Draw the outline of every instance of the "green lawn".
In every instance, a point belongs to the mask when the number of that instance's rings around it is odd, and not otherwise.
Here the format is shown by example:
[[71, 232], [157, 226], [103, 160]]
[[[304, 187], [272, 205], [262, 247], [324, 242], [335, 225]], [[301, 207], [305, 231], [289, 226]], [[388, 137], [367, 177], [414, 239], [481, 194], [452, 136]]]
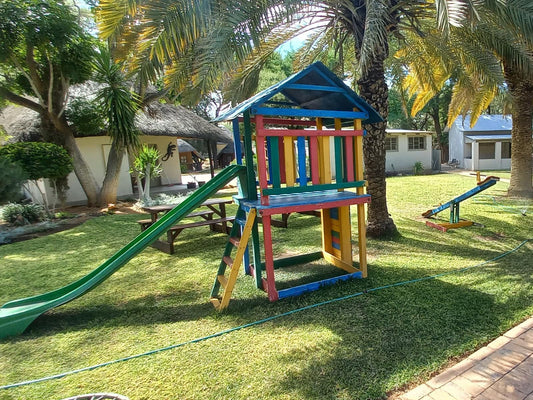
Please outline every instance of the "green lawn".
[[[533, 242], [529, 243], [500, 260], [443, 277], [376, 291], [313, 308], [193, 344], [44, 382], [0, 391], [0, 399], [57, 399], [89, 392], [115, 392], [137, 399], [378, 399], [407, 384], [421, 382], [458, 356], [472, 351], [533, 314], [533, 272], [531, 265]], [[462, 203], [461, 216], [483, 225], [443, 233], [426, 227], [419, 214], [476, 186], [474, 177], [447, 174], [432, 176], [398, 177], [388, 179], [389, 209], [402, 235], [390, 241], [368, 240], [369, 278], [341, 283], [295, 298], [269, 303], [264, 293], [253, 288], [252, 278], [241, 276], [228, 311], [217, 314], [207, 299], [227, 237], [206, 232], [205, 227], [181, 233], [176, 255], [170, 256], [149, 247], [95, 290], [38, 318], [23, 335], [0, 342], [0, 386], [30, 380], [74, 370], [192, 340], [292, 310], [388, 284], [424, 277], [482, 263], [518, 246], [524, 240], [532, 237], [533, 204], [504, 199], [507, 184], [502, 181], [484, 193], [492, 196]], [[138, 232], [135, 214], [98, 217], [77, 228], [30, 241], [0, 246], [0, 303], [60, 287], [90, 272], [135, 236]], [[275, 251], [279, 254], [314, 251], [320, 249], [320, 228], [314, 216], [292, 215], [287, 228], [274, 231]], [[282, 282], [304, 280], [301, 268], [291, 268], [277, 275]], [[317, 275], [332, 271], [318, 262], [306, 268]], [[525, 215], [514, 211], [525, 208]]]

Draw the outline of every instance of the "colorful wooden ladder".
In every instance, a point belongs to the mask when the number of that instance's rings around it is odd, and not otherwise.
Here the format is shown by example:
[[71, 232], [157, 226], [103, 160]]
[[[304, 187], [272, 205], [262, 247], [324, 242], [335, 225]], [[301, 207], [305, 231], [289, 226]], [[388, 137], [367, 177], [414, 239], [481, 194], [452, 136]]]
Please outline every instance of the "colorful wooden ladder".
[[[211, 293], [211, 298], [210, 300], [217, 310], [222, 310], [228, 306], [235, 283], [248, 246], [248, 242], [251, 235], [256, 217], [256, 209], [251, 209], [247, 216], [245, 211], [241, 208], [239, 208], [236, 219], [236, 223], [234, 224], [221, 262], [218, 271]], [[230, 258], [233, 247], [237, 248], [234, 259]], [[237, 235], [241, 230], [239, 222], [245, 220], [240, 237]], [[227, 267], [231, 268], [228, 278], [225, 274]], [[224, 292], [219, 297], [219, 292], [222, 287]]]

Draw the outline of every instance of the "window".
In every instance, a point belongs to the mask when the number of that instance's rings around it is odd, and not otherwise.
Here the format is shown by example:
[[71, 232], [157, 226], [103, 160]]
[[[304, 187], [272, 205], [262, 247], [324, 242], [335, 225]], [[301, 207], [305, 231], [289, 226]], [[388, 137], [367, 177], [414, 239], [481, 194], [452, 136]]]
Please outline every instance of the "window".
[[425, 138], [424, 136], [417, 136], [415, 137], [408, 137], [408, 150], [424, 150], [426, 149]]
[[502, 142], [501, 145], [501, 158], [504, 159], [510, 159], [511, 157], [511, 142]]
[[398, 137], [386, 137], [385, 140], [385, 150], [388, 151], [398, 151]]
[[494, 142], [490, 143], [491, 142], [487, 143], [479, 143], [479, 159], [495, 159], [495, 144]]

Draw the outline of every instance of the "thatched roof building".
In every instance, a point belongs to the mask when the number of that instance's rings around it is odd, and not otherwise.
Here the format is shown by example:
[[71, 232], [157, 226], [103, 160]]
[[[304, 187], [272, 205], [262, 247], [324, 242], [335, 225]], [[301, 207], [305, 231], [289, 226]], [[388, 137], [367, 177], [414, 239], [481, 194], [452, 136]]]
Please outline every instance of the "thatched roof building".
[[[152, 102], [144, 108], [142, 112], [138, 113], [135, 120], [136, 127], [143, 135], [168, 136], [179, 138], [200, 139], [216, 142], [233, 143], [232, 134], [225, 129], [220, 128], [182, 106]], [[0, 111], [0, 124], [13, 139], [10, 141], [22, 141], [39, 140], [41, 133], [41, 123], [39, 114], [32, 110], [18, 106], [9, 106]], [[70, 101], [77, 99], [93, 100], [101, 85], [94, 82], [87, 82], [81, 85], [73, 85], [68, 92]]]

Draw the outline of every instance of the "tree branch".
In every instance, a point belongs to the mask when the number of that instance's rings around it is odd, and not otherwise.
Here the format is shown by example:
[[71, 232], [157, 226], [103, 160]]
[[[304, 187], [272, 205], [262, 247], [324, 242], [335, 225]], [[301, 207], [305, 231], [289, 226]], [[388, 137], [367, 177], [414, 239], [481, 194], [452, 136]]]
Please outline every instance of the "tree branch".
[[39, 113], [39, 114], [43, 112], [43, 109], [41, 105], [29, 99], [16, 94], [5, 88], [0, 85], [0, 96], [13, 103], [30, 109]]
[[32, 79], [31, 77], [24, 69], [17, 59], [13, 56], [11, 56], [11, 59], [17, 68], [28, 80], [32, 88], [34, 93], [37, 97], [42, 105], [45, 106], [45, 103], [35, 83]]
[[[44, 99], [42, 99], [42, 92], [44, 92], [44, 86], [41, 78], [38, 73], [38, 65], [35, 60], [34, 49], [32, 45], [28, 44], [26, 51], [26, 64], [28, 68], [29, 74], [29, 80], [32, 87], [36, 93], [36, 96], [44, 103]], [[25, 73], [25, 72], [20, 66], [19, 68]]]

